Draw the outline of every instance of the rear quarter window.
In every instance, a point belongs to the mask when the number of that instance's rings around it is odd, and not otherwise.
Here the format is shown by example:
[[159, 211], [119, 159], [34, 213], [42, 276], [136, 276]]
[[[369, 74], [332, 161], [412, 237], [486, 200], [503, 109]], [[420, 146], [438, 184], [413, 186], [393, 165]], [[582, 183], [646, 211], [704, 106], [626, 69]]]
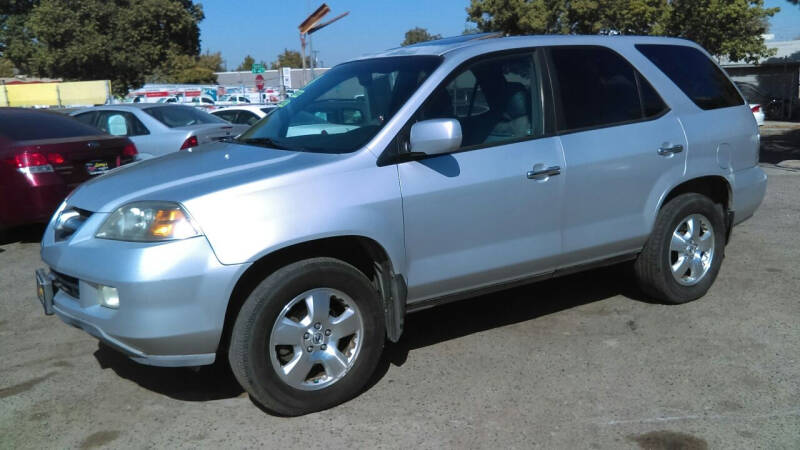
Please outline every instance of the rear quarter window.
[[719, 67], [704, 54], [696, 48], [679, 45], [651, 44], [640, 44], [635, 47], [666, 75], [699, 107], [705, 110], [710, 110], [735, 106], [743, 105], [744, 101], [733, 84], [725, 75]]

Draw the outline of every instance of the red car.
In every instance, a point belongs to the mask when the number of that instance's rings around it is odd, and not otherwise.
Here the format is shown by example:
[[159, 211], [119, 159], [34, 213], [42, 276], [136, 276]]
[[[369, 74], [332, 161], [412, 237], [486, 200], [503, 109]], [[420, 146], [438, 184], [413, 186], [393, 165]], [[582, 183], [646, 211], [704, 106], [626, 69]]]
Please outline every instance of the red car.
[[129, 138], [112, 136], [69, 117], [58, 113], [16, 108], [0, 108], [0, 229], [26, 224], [46, 223], [63, 199], [78, 185], [113, 168], [133, 161], [138, 152]]

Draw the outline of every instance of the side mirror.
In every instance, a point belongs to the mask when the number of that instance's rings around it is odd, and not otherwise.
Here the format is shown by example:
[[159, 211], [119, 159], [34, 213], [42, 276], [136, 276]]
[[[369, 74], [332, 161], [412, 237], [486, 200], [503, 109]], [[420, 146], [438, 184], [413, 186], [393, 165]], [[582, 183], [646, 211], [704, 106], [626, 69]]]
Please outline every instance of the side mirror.
[[432, 119], [415, 123], [412, 127], [410, 133], [410, 151], [416, 153], [423, 153], [427, 155], [438, 155], [452, 152], [460, 148], [462, 141], [462, 131], [460, 122], [454, 119]]

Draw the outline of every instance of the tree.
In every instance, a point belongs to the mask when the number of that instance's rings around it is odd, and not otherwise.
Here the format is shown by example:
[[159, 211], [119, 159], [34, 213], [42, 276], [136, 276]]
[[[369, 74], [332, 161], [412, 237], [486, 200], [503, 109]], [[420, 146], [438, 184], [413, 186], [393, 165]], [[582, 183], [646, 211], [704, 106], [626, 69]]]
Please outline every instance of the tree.
[[255, 62], [254, 58], [248, 54], [249, 55], [246, 55], [242, 63], [237, 67], [236, 71], [251, 71], [252, 67]]
[[4, 53], [19, 69], [35, 75], [79, 80], [96, 79], [110, 79], [115, 94], [123, 95], [130, 89], [141, 85], [147, 75], [156, 71], [168, 60], [180, 55], [194, 57], [199, 54], [200, 45], [198, 24], [204, 17], [201, 6], [190, 0], [72, 0], [67, 8], [62, 0], [13, 0], [11, 7], [3, 6], [0, 10], [0, 24], [4, 24], [0, 36]]
[[6, 78], [14, 76], [14, 65], [6, 58], [0, 56], [0, 78]]
[[416, 27], [409, 30], [405, 33], [405, 38], [401, 45], [402, 46], [406, 46], [422, 42], [425, 42], [438, 39], [441, 39], [441, 35], [437, 34], [433, 35], [428, 32], [426, 28]]
[[777, 12], [779, 8], [764, 8], [764, 0], [472, 0], [467, 9], [468, 20], [475, 23], [481, 31], [501, 31], [512, 35], [527, 34], [634, 34], [682, 37], [694, 40], [713, 54], [735, 60], [755, 61], [770, 54], [761, 35], [768, 30], [768, 19]]
[[[277, 60], [271, 63], [270, 69], [280, 69], [281, 67], [285, 67], [298, 68], [302, 67], [302, 58], [299, 52], [292, 50], [285, 49], [283, 53], [277, 55]], [[310, 67], [310, 58], [308, 55], [306, 58], [306, 67]]]
[[218, 82], [215, 72], [223, 71], [223, 62], [220, 52], [214, 53], [207, 53], [197, 56], [173, 54], [169, 56], [165, 62], [152, 75], [148, 77], [147, 81], [157, 83], [200, 84], [210, 84]]

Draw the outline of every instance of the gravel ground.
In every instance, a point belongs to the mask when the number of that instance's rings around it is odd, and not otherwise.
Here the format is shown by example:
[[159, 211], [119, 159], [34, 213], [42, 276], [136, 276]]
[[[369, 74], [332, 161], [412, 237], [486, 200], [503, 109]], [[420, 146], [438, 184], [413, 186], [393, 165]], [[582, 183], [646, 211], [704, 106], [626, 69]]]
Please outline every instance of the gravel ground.
[[37, 250], [41, 228], [18, 229], [0, 241], [0, 448], [168, 448], [227, 447], [428, 448], [453, 447], [486, 448], [800, 448], [800, 268], [800, 171], [779, 168], [773, 164], [795, 157], [800, 139], [796, 130], [764, 129], [764, 161], [770, 180], [766, 201], [754, 217], [736, 229], [717, 283], [703, 300], [680, 306], [658, 305], [639, 298], [623, 268], [616, 267], [588, 272], [433, 309], [409, 316], [402, 342], [389, 346], [371, 387], [353, 401], [324, 412], [291, 419], [269, 416], [255, 406], [225, 371], [156, 368], [137, 365], [54, 317], [44, 317], [34, 294], [33, 271], [42, 264]]

